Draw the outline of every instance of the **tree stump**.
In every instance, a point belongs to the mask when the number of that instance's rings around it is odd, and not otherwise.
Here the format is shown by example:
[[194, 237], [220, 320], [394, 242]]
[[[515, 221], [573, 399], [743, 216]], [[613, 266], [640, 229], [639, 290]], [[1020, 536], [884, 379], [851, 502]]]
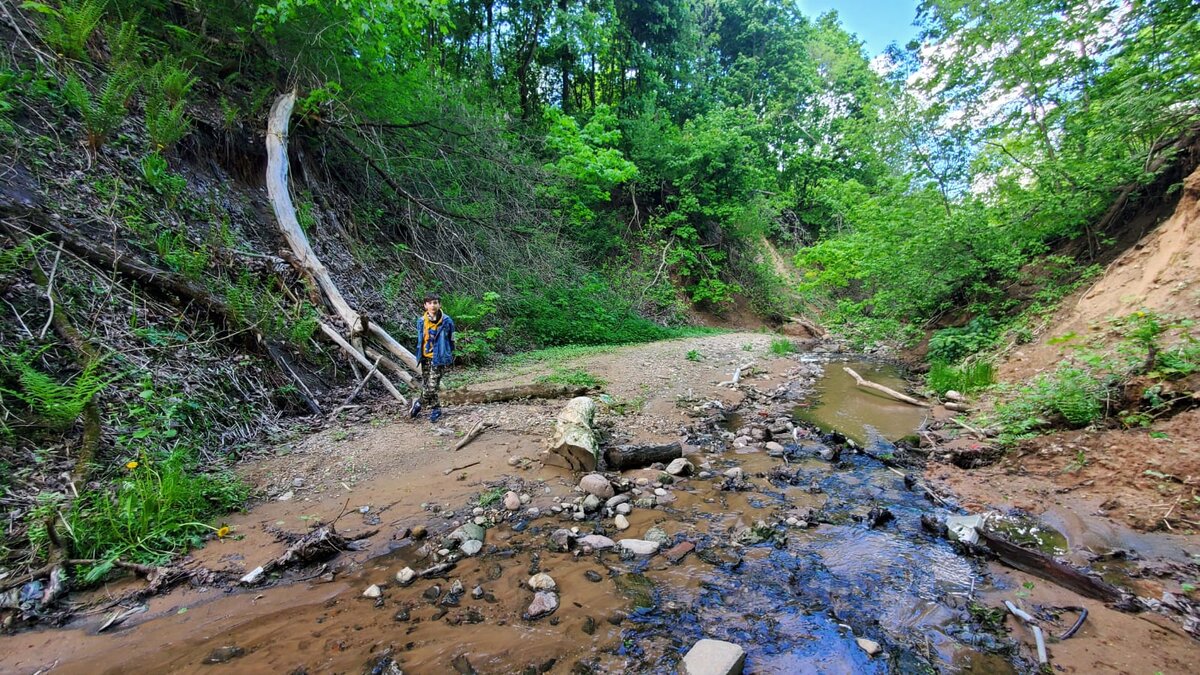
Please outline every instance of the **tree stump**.
[[595, 402], [589, 397], [581, 396], [570, 400], [559, 414], [556, 421], [556, 430], [549, 449], [542, 453], [543, 462], [548, 465], [566, 468], [576, 471], [592, 471], [596, 468], [599, 458], [598, 440], [592, 427], [596, 408]]

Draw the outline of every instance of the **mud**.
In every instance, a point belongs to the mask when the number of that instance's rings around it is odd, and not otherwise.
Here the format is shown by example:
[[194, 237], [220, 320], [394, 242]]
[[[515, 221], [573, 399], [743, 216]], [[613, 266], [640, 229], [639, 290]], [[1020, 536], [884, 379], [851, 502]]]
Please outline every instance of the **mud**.
[[[824, 366], [811, 360], [764, 357], [769, 336], [736, 334], [590, 356], [578, 364], [609, 381], [606, 390], [626, 413], [602, 412], [599, 422], [607, 442], [682, 440], [697, 474], [671, 479], [655, 468], [609, 474], [618, 492], [631, 496], [630, 528], [620, 533], [605, 507], [575, 520], [578, 477], [531, 462], [559, 402], [453, 409], [448, 434], [403, 422], [339, 426], [260, 464], [248, 473], [277, 497], [230, 521], [242, 540], [216, 542], [194, 554], [194, 563], [246, 571], [283, 547], [268, 534], [273, 527], [295, 531], [338, 517], [339, 532], [381, 527], [367, 551], [342, 553], [329, 569], [292, 570], [261, 588], [186, 588], [150, 602], [144, 611], [104, 634], [94, 632], [113, 609], [82, 616], [72, 627], [0, 637], [0, 672], [391, 672], [392, 664], [406, 672], [671, 672], [695, 639], [710, 637], [738, 643], [748, 651], [747, 672], [1033, 672], [1029, 636], [1022, 625], [988, 626], [976, 610], [1010, 599], [1039, 612], [1061, 605], [1087, 605], [1093, 613], [1078, 636], [1051, 646], [1052, 661], [1065, 672], [1183, 672], [1200, 657], [1198, 644], [1167, 618], [1121, 614], [1047, 584], [964, 555], [920, 527], [921, 514], [951, 512], [926, 500], [904, 449], [873, 436], [864, 454], [815, 427], [790, 421], [793, 408], [810, 397]], [[1175, 564], [1185, 564], [1193, 538], [1150, 544], [1116, 525], [1100, 528], [1047, 513], [1037, 532], [1059, 531], [1073, 556], [1098, 543], [1172, 553]], [[611, 551], [559, 550], [551, 536], [563, 527], [619, 538], [648, 538], [657, 527], [667, 540], [656, 555], [641, 558]], [[447, 531], [478, 516], [489, 526], [480, 555], [439, 554]], [[538, 571], [556, 581], [559, 607], [546, 617], [525, 620], [534, 593], [524, 583]], [[715, 388], [748, 353], [755, 352], [766, 371], [748, 378], [740, 391]], [[455, 436], [481, 417], [498, 425], [461, 453], [449, 452]], [[418, 571], [448, 560], [456, 564], [446, 575], [400, 586], [395, 574], [406, 566]], [[513, 513], [492, 500], [508, 489], [529, 498]], [[736, 441], [766, 429], [784, 448], [767, 450], [765, 438], [739, 447]], [[684, 541], [696, 548], [674, 565], [663, 551]], [[862, 636], [881, 644], [881, 653], [870, 657], [855, 641]], [[427, 526], [427, 539], [405, 538], [406, 529]], [[1120, 577], [1130, 570], [1114, 559], [1105, 573]], [[362, 596], [372, 583], [383, 588], [379, 599]], [[700, 364], [683, 358], [693, 348], [706, 355]], [[445, 473], [473, 460], [480, 466]], [[294, 494], [278, 502], [284, 487]]]

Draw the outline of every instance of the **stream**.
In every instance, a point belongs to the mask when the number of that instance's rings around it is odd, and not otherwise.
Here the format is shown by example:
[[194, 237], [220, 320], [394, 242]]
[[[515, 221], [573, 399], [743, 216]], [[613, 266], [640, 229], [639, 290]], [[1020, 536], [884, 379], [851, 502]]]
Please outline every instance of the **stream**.
[[[112, 634], [95, 635], [95, 623], [74, 628], [76, 640], [58, 642], [61, 658], [53, 672], [422, 673], [557, 673], [676, 672], [686, 651], [701, 637], [733, 642], [745, 648], [747, 673], [1033, 672], [1006, 634], [987, 631], [969, 610], [972, 601], [995, 586], [984, 563], [958, 554], [949, 543], [921, 529], [921, 514], [948, 515], [900, 472], [877, 459], [906, 460], [905, 450], [892, 444], [921, 425], [924, 412], [856, 389], [837, 363], [807, 359], [780, 390], [751, 396], [733, 410], [707, 404], [695, 406], [694, 422], [685, 429], [697, 475], [676, 479], [654, 468], [610, 475], [618, 492], [631, 495], [628, 531], [619, 532], [607, 507], [574, 517], [578, 476], [548, 470], [491, 481], [489, 485], [529, 496], [519, 510], [507, 512], [501, 504], [426, 504], [429, 537], [418, 540], [397, 532], [388, 554], [340, 570], [298, 569], [292, 583], [273, 588], [183, 589], [183, 608], [167, 612], [150, 602], [151, 620], [132, 620]], [[665, 537], [658, 555], [643, 556], [555, 546], [556, 532], [571, 527], [615, 539]], [[442, 539], [457, 523], [476, 516], [488, 526], [482, 551], [474, 557], [443, 549]], [[534, 596], [524, 583], [539, 571], [554, 578], [559, 607], [535, 621], [522, 618]], [[850, 363], [862, 376], [903, 388], [898, 372], [876, 363]], [[404, 567], [421, 570], [447, 560], [454, 567], [404, 586], [394, 577]], [[53, 650], [63, 631], [37, 631], [23, 636], [33, 650]], [[686, 541], [696, 548], [675, 564], [663, 552]], [[364, 588], [379, 585], [379, 598], [364, 597]]]

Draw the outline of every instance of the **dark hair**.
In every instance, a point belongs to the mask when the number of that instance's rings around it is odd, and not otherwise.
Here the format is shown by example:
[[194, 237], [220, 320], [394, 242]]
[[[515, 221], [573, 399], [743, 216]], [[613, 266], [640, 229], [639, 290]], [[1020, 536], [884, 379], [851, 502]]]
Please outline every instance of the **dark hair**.
[[432, 293], [427, 293], [429, 294], [424, 295], [422, 300], [422, 304], [427, 303], [432, 301], [436, 301], [440, 302], [440, 296]]

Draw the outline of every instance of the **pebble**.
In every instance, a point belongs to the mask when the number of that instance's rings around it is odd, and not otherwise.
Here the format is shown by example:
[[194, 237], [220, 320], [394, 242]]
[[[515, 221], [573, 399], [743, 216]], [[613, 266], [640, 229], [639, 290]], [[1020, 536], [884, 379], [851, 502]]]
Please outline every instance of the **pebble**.
[[522, 505], [519, 495], [513, 491], [509, 491], [504, 495], [503, 502], [505, 508], [510, 511], [517, 511]]
[[785, 449], [784, 446], [777, 442], [772, 441], [765, 444], [765, 448], [768, 453], [781, 455], [785, 453]]
[[660, 487], [654, 490], [654, 494], [657, 496], [664, 496], [668, 493], [665, 489]]
[[874, 656], [879, 653], [882, 649], [879, 643], [866, 638], [858, 637], [860, 638], [856, 638], [856, 642], [860, 648], [870, 656]]
[[610, 498], [605, 503], [606, 508], [616, 508], [618, 505], [629, 502], [631, 498], [629, 494], [623, 493]]
[[536, 507], [530, 507], [526, 512], [528, 517], [532, 518], [536, 518], [540, 516], [540, 510]]
[[474, 599], [480, 599], [484, 597], [485, 592], [481, 585], [477, 585], [472, 589], [471, 594]]
[[622, 539], [617, 543], [623, 550], [628, 551], [636, 555], [652, 555], [657, 552], [660, 546], [660, 542], [636, 539]]
[[614, 524], [617, 529], [622, 531], [627, 529], [631, 526], [625, 515], [621, 514], [617, 514], [614, 520]]
[[483, 526], [487, 522], [487, 518], [481, 515], [474, 518], [473, 523], [477, 525]]
[[694, 472], [694, 466], [691, 462], [684, 458], [680, 457], [673, 460], [666, 466], [666, 472], [674, 476], [689, 475]]
[[518, 496], [522, 505], [528, 504], [532, 500], [531, 495], [523, 493]]
[[396, 573], [396, 580], [399, 585], [408, 585], [416, 578], [416, 572], [409, 567], [405, 567]]
[[526, 611], [523, 618], [527, 620], [533, 620], [553, 613], [558, 607], [558, 598], [555, 593], [546, 591], [540, 591], [536, 593], [532, 602]]
[[586, 579], [591, 582], [596, 583], [600, 582], [603, 578], [601, 574], [593, 570], [586, 570], [584, 574]]
[[647, 530], [644, 536], [645, 540], [656, 542], [660, 545], [664, 545], [669, 542], [669, 538], [665, 531], [661, 527], [655, 526]]
[[536, 591], [553, 590], [556, 588], [556, 583], [552, 577], [545, 573], [539, 573], [534, 575], [528, 580], [527, 585], [532, 589]]
[[294, 495], [293, 491], [290, 490], [277, 497], [277, 501], [285, 502], [293, 499]]
[[632, 505], [628, 503], [617, 504], [616, 509], [615, 509], [618, 514], [623, 515], [628, 515], [632, 510]]
[[681, 672], [686, 675], [740, 675], [743, 671], [745, 659], [745, 652], [743, 648], [733, 643], [717, 640], [701, 639], [684, 655]]
[[377, 598], [381, 597], [382, 593], [381, 589], [378, 585], [372, 584], [365, 589], [362, 595], [368, 598]]
[[460, 548], [464, 555], [471, 556], [478, 554], [483, 549], [483, 542], [476, 540], [470, 540], [463, 543]]
[[736, 480], [741, 480], [744, 474], [742, 469], [739, 467], [733, 467], [723, 472], [723, 475], [729, 478], [732, 478]]
[[607, 499], [614, 496], [614, 490], [610, 482], [603, 475], [597, 474], [588, 474], [581, 479], [578, 487], [585, 492], [595, 496], [600, 499]]
[[592, 494], [590, 494], [583, 500], [582, 507], [585, 512], [593, 512], [600, 508], [601, 503], [599, 497]]
[[480, 516], [484, 515], [485, 511], [484, 507], [475, 507], [471, 513], [475, 516]]
[[595, 534], [592, 534], [582, 537], [578, 540], [581, 545], [589, 546], [594, 550], [602, 550], [612, 548], [616, 545], [613, 540], [602, 535]]

